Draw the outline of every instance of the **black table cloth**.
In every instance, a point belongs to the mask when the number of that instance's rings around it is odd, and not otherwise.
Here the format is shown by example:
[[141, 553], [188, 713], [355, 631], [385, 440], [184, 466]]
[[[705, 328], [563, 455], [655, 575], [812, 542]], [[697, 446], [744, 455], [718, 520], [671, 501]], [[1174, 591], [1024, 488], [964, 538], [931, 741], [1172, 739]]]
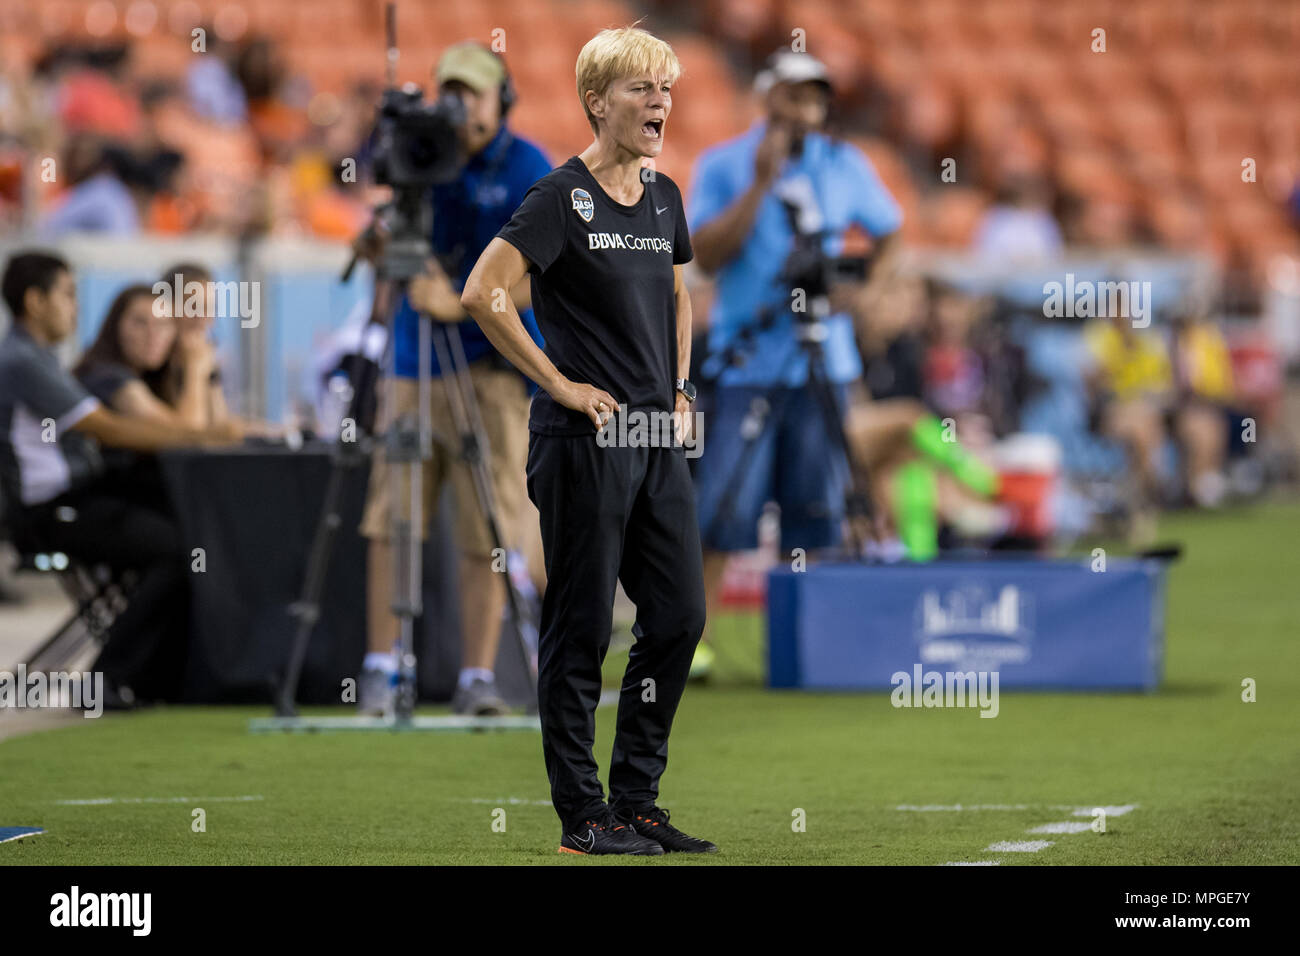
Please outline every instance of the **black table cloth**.
[[[271, 447], [168, 451], [159, 455], [161, 470], [189, 552], [202, 547], [204, 570], [193, 572], [190, 647], [182, 699], [192, 703], [271, 702], [274, 685], [284, 671], [297, 623], [289, 608], [299, 597], [332, 463], [330, 446], [310, 444], [297, 452]], [[366, 462], [345, 471], [339, 510], [342, 524], [336, 537], [321, 602], [321, 612], [303, 667], [297, 700], [303, 704], [341, 703], [344, 679], [357, 677], [366, 648], [366, 541], [357, 534], [370, 468]], [[450, 700], [459, 666], [459, 619], [450, 495], [444, 495], [424, 550], [424, 617], [417, 630], [420, 696], [426, 700]]]

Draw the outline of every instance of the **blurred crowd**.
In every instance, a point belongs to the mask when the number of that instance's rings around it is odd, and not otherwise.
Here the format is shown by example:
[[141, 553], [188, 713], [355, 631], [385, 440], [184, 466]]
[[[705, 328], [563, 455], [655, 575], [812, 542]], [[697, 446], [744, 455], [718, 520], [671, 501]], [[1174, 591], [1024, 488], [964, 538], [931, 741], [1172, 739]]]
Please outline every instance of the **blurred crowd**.
[[[974, 65], [964, 56], [926, 73], [944, 31], [928, 16], [925, 30], [910, 30], [890, 2], [871, 5], [814, 4], [805, 17], [836, 88], [828, 129], [862, 148], [903, 211], [899, 235], [910, 248], [956, 247], [999, 269], [1056, 262], [1067, 250], [1147, 247], [1207, 255], [1225, 280], [1215, 295], [1168, 307], [1144, 333], [1110, 319], [1068, 324], [1075, 350], [1065, 366], [1039, 361], [1048, 321], [1002, 302], [996, 289], [963, 287], [918, 266], [881, 285], [877, 301], [858, 311], [857, 342], [865, 371], [851, 420], [867, 472], [889, 476], [901, 465], [887, 423], [915, 419], [916, 409], [957, 422], [964, 446], [988, 457], [997, 442], [1026, 432], [1051, 433], [1071, 475], [1111, 475], [1103, 498], [1141, 527], [1156, 508], [1175, 504], [1216, 505], [1235, 492], [1257, 491], [1264, 468], [1233, 465], [1255, 452], [1279, 416], [1280, 364], [1274, 349], [1262, 387], [1257, 372], [1271, 345], [1253, 333], [1229, 336], [1215, 315], [1258, 314], [1267, 257], [1295, 242], [1300, 200], [1285, 138], [1269, 138], [1262, 189], [1229, 203], [1189, 169], [1193, 124], [1180, 113], [1186, 94], [1158, 56], [1148, 68], [1113, 57], [1106, 75], [1080, 67], [1079, 80], [1101, 98], [1130, 93], [1104, 129], [1067, 109], [1059, 83], [1036, 88], [1054, 39], [1025, 33], [1027, 59], [998, 57], [998, 74], [967, 88]], [[130, 31], [96, 39], [72, 29], [31, 62], [0, 61], [0, 226], [49, 242], [71, 233], [256, 236], [307, 235], [346, 242], [364, 228], [375, 195], [360, 172], [379, 91], [378, 68], [365, 80], [350, 68], [338, 93], [321, 89], [290, 65], [283, 44], [244, 27], [199, 21], [201, 40], [178, 30], [158, 40], [178, 49], [201, 42], [203, 56], [178, 56], [171, 72], [140, 66]], [[789, 11], [779, 3], [659, 4], [718, 45], [708, 55], [742, 76], [788, 32]], [[729, 127], [708, 111], [726, 109], [731, 129], [747, 114], [735, 105], [745, 83], [738, 78], [709, 104], [694, 95], [673, 136], [687, 140], [671, 171], [685, 185], [692, 184], [700, 149]], [[1145, 114], [1155, 133], [1124, 179], [1115, 173], [1127, 155], [1124, 136]], [[682, 41], [686, 84], [711, 74], [694, 43]], [[1003, 520], [959, 502], [950, 509], [960, 525], [985, 527]], [[1261, 48], [1265, 63], [1276, 61], [1269, 41], [1250, 36], [1232, 49]], [[1165, 142], [1167, 120], [1187, 127], [1177, 149]], [[1118, 478], [1104, 447], [1121, 450], [1128, 466]], [[696, 290], [706, 305], [713, 285], [697, 273]], [[830, 28], [831, 13], [861, 28]], [[1178, 34], [1168, 46], [1183, 50], [1189, 37]], [[696, 307], [698, 324], [708, 324], [708, 308]], [[1123, 22], [1149, 41], [1151, 30]]]
[[131, 41], [68, 41], [52, 44], [29, 72], [14, 65], [0, 71], [0, 224], [9, 229], [25, 226], [47, 240], [77, 231], [129, 236], [145, 232], [168, 235], [202, 232], [230, 235], [310, 235], [345, 240], [364, 226], [369, 212], [364, 188], [342, 189], [347, 157], [355, 160], [372, 122], [379, 87], [359, 82], [344, 95], [314, 94], [291, 78], [274, 41], [249, 37], [229, 43], [210, 27], [204, 31], [204, 56], [194, 56], [178, 79], [152, 75], [135, 68]]
[[[885, 484], [919, 452], [900, 427], [927, 412], [947, 422], [966, 449], [1002, 470], [1001, 509], [991, 509], [949, 475], [937, 475], [936, 508], [955, 536], [1022, 544], [1046, 536], [1063, 537], [1100, 528], [1096, 519], [1114, 519], [1112, 530], [1127, 532], [1134, 544], [1149, 544], [1155, 535], [1155, 512], [1165, 508], [1214, 507], [1259, 493], [1269, 478], [1281, 478], [1294, 467], [1293, 456], [1277, 448], [1282, 385], [1271, 356], [1244, 345], [1232, 348], [1204, 298], [1190, 297], [1160, 314], [1149, 328], [1136, 326], [1128, 315], [1055, 321], [958, 280], [903, 272], [869, 319], [858, 315], [857, 338], [864, 364], [863, 397], [850, 411], [848, 430], [872, 480]], [[1275, 374], [1255, 374], [1260, 359], [1273, 368]]]
[[[1110, 248], [1145, 245], [1205, 256], [1223, 273], [1229, 311], [1253, 311], [1276, 255], [1296, 255], [1300, 178], [1300, 6], [1263, 0], [1089, 0], [1066, 4], [1032, 0], [811, 0], [657, 0], [654, 7], [681, 17], [710, 36], [741, 71], [753, 69], [775, 45], [803, 42], [827, 64], [839, 95], [833, 120], [849, 137], [871, 134], [862, 145], [905, 211], [904, 240], [927, 246], [971, 246], [1020, 255], [1070, 247]], [[1015, 245], [1005, 239], [1010, 226], [1020, 234]]]

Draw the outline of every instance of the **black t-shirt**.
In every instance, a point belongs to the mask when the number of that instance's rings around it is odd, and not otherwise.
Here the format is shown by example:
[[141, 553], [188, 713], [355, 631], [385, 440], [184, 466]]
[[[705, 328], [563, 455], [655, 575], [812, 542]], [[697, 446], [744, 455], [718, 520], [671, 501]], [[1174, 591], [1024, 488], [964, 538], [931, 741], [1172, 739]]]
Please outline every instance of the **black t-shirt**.
[[[127, 384], [142, 381], [136, 371], [120, 363], [109, 361], [94, 361], [79, 370], [76, 374], [81, 384], [107, 408], [114, 409], [114, 396]], [[112, 472], [118, 472], [133, 466], [140, 458], [139, 453], [121, 448], [105, 447], [102, 452], [105, 467]]]
[[83, 386], [107, 407], [112, 408], [115, 395], [122, 387], [131, 382], [140, 380], [139, 375], [132, 369], [120, 363], [108, 361], [95, 361], [80, 370], [77, 375]]
[[873, 399], [909, 398], [924, 400], [924, 344], [918, 335], [907, 333], [899, 336], [889, 343], [884, 353], [864, 359], [864, 379]]
[[[575, 156], [533, 185], [510, 221], [497, 235], [517, 248], [530, 261], [532, 304], [550, 360], [569, 380], [602, 388], [630, 410], [672, 411], [677, 376], [676, 311], [673, 265], [689, 262], [693, 256], [680, 191], [672, 180], [660, 172], [644, 183], [643, 195], [634, 206], [618, 204], [604, 192], [580, 158]], [[560, 405], [543, 390], [532, 399], [530, 431], [555, 435], [594, 434], [595, 428], [588, 416]]]

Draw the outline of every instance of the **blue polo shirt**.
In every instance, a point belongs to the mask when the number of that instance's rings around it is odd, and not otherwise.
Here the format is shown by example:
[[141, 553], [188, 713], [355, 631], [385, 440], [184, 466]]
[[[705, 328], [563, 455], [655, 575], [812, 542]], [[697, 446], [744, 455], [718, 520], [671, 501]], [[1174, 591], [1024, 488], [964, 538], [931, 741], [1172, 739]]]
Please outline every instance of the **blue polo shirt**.
[[[710, 316], [709, 345], [711, 353], [729, 344], [741, 328], [752, 325], [764, 307], [774, 307], [781, 313], [769, 330], [753, 336], [743, 348], [745, 364], [722, 371], [719, 384], [769, 386], [779, 383], [794, 387], [807, 383], [807, 360], [793, 337], [790, 290], [778, 281], [794, 240], [794, 231], [780, 196], [786, 197], [799, 207], [804, 231], [829, 231], [823, 243], [828, 255], [839, 255], [844, 231], [855, 223], [876, 239], [897, 231], [903, 214], [866, 157], [854, 146], [817, 133], [806, 136], [801, 156], [787, 160], [776, 182], [760, 202], [753, 229], [736, 256], [716, 273], [716, 294]], [[766, 123], [761, 121], [739, 137], [705, 151], [697, 162], [687, 209], [692, 234], [732, 205], [753, 181], [754, 155], [765, 134]], [[825, 320], [829, 338], [823, 343], [830, 380], [841, 384], [859, 377], [862, 371], [850, 315], [841, 312]]]
[[[431, 246], [456, 289], [460, 291], [487, 244], [509, 220], [532, 184], [551, 171], [551, 164], [537, 146], [512, 134], [504, 126], [481, 152], [470, 158], [457, 180], [432, 187], [431, 200], [435, 212]], [[400, 377], [415, 378], [418, 374], [418, 315], [404, 297], [394, 318], [393, 330], [396, 372]], [[474, 319], [467, 319], [450, 327], [459, 329], [468, 362], [473, 362], [493, 351], [493, 347]], [[525, 327], [539, 346], [544, 342], [531, 309], [520, 312]], [[440, 374], [439, 363], [431, 345], [430, 366], [435, 377]]]

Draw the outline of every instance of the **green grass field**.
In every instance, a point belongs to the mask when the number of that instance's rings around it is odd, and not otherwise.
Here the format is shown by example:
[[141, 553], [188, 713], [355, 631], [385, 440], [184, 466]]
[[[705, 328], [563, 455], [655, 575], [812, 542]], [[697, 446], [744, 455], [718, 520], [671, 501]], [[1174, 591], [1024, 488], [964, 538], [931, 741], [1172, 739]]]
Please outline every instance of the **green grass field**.
[[[169, 708], [104, 718], [0, 742], [0, 826], [44, 826], [42, 835], [0, 845], [0, 864], [632, 864], [939, 864], [949, 861], [1000, 860], [1003, 865], [1102, 864], [1275, 864], [1300, 862], [1297, 807], [1300, 778], [1300, 607], [1290, 543], [1300, 538], [1300, 506], [1289, 504], [1168, 518], [1161, 537], [1185, 542], [1188, 550], [1170, 578], [1165, 683], [1158, 695], [1002, 693], [999, 718], [981, 720], [973, 709], [893, 709], [887, 695], [820, 695], [767, 691], [760, 687], [762, 628], [757, 616], [733, 616], [718, 622], [719, 668], [712, 685], [689, 687], [677, 718], [662, 801], [683, 828], [719, 843], [719, 857], [615, 860], [556, 855], [558, 833], [536, 733], [251, 735], [246, 721], [266, 708]], [[1075, 819], [1065, 807], [1137, 805], [1130, 813], [1109, 816], [1106, 832], [1030, 837], [1030, 827]], [[608, 764], [615, 711], [599, 710], [596, 758]], [[994, 841], [1054, 840], [1038, 853], [984, 853]], [[1013, 808], [909, 813], [898, 805], [1009, 806]], [[606, 682], [615, 685], [625, 656], [611, 651]], [[1242, 703], [1241, 681], [1258, 681], [1258, 702]], [[191, 831], [193, 808], [206, 810], [206, 833]], [[791, 829], [796, 807], [806, 813], [806, 832]], [[505, 832], [493, 830], [494, 809], [504, 808]]]

